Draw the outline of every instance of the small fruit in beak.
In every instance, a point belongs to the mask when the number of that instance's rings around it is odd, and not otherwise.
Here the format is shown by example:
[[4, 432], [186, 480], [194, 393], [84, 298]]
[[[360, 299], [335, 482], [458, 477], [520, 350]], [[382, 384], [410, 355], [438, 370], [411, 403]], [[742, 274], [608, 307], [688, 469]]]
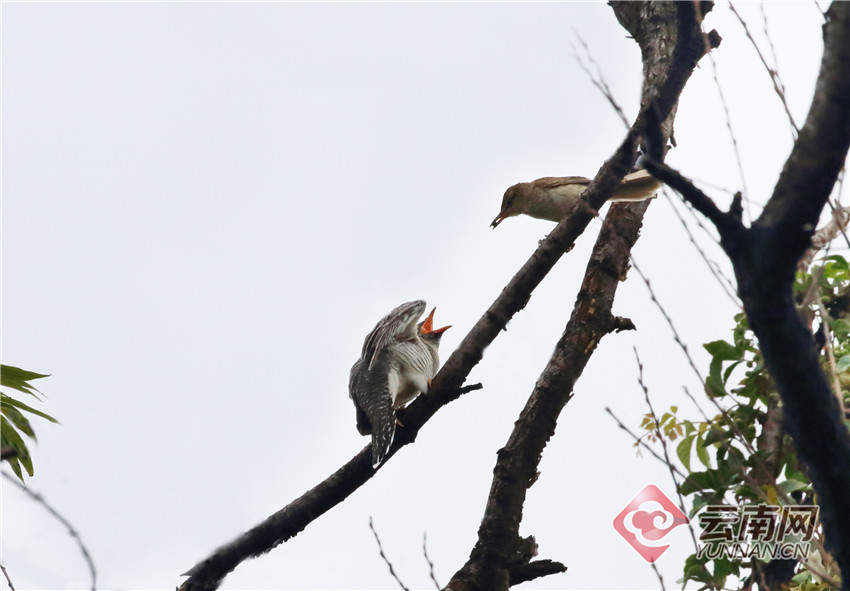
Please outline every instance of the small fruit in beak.
[[500, 212], [496, 217], [490, 224], [491, 228], [496, 228], [507, 216]]

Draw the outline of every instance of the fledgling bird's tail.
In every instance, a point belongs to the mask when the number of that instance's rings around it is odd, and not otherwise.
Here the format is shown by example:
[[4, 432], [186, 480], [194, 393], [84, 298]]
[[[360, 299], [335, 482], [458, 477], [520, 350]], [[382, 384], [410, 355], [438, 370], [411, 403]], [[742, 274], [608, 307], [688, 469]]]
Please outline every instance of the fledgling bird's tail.
[[372, 432], [371, 449], [372, 447], [372, 467], [377, 468], [385, 459], [393, 442], [394, 438], [396, 424], [394, 412], [392, 418], [387, 421], [382, 421]]

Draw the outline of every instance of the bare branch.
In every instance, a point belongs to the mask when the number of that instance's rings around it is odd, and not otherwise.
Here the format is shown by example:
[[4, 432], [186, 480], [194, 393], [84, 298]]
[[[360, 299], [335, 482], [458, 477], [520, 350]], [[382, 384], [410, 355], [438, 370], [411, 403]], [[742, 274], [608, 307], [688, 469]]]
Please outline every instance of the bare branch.
[[3, 471], [2, 476], [7, 480], [16, 486], [35, 501], [40, 504], [55, 518], [64, 525], [68, 532], [76, 541], [89, 570], [91, 581], [91, 590], [95, 591], [96, 587], [96, 571], [94, 563], [88, 551], [79, 534], [72, 524], [49, 504], [45, 500], [42, 495], [31, 490]]
[[[614, 330], [617, 324], [610, 310], [618, 283], [627, 270], [630, 249], [636, 240], [648, 202], [632, 204], [617, 204], [610, 209], [592, 253], [572, 316], [549, 361], [517, 421], [505, 447], [499, 451], [492, 484], [477, 542], [466, 564], [452, 579], [446, 589], [459, 590], [472, 589], [503, 590], [516, 583], [518, 574], [530, 561], [537, 553], [533, 537], [520, 538], [518, 531], [527, 490], [537, 479], [537, 469], [543, 449], [555, 430], [559, 414], [571, 397], [573, 386], [602, 337]], [[642, 44], [646, 81], [642, 111], [614, 156], [606, 162], [584, 195], [591, 208], [598, 208], [635, 160], [638, 137], [646, 127], [646, 119], [654, 118], [664, 130], [654, 136], [654, 156], [662, 157], [672, 129], [672, 120], [679, 94], [697, 62], [717, 40], [701, 33], [693, 4], [611, 2], [619, 20]], [[642, 30], [642, 10], [653, 15], [651, 32]], [[658, 34], [656, 27], [663, 27], [667, 35]], [[557, 233], [569, 216], [552, 233]]]
[[11, 591], [15, 591], [15, 588], [11, 580], [5, 567], [1, 563], [0, 565], [0, 570], [3, 574], [8, 584]]
[[656, 575], [658, 579], [661, 591], [666, 591], [666, 589], [664, 583], [663, 578], [655, 563], [653, 562], [649, 564]]
[[813, 234], [811, 246], [800, 260], [797, 267], [798, 271], [806, 271], [809, 267], [818, 253], [834, 240], [836, 236], [840, 233], [847, 237], [845, 232], [850, 219], [850, 207], [834, 209], [830, 221]]
[[[644, 398], [652, 416], [655, 427], [656, 436], [662, 447], [664, 458], [664, 463], [667, 467], [670, 473], [671, 478], [675, 486], [680, 509], [682, 513], [687, 514], [687, 510], [685, 506], [684, 499], [679, 491], [680, 486], [673, 463], [668, 452], [666, 439], [661, 432], [659, 419], [653, 408], [649, 394], [649, 390], [643, 379], [643, 366], [640, 360], [637, 348], [633, 348], [638, 366], [638, 382], [644, 394]], [[698, 551], [697, 539], [692, 524], [688, 521], [688, 528], [691, 535], [695, 550]]]
[[799, 134], [799, 128], [795, 122], [786, 98], [784, 85], [776, 69], [771, 67], [767, 62], [760, 48], [752, 35], [746, 22], [739, 14], [730, 0], [729, 5], [730, 9], [739, 21], [743, 28], [747, 37], [750, 41], [769, 76], [774, 87], [774, 89], [782, 104], [787, 116], [792, 129], [792, 136], [795, 141]]
[[[650, 280], [645, 276], [633, 255], [632, 256], [632, 266], [635, 270], [643, 282], [649, 293], [650, 299], [662, 315], [671, 330], [675, 344], [677, 344], [684, 354], [689, 366], [701, 384], [703, 383], [703, 379], [702, 375], [689, 351], [688, 347], [681, 338], [672, 319], [667, 312], [666, 308], [661, 304], [652, 287]], [[708, 417], [702, 414], [706, 421], [709, 421]], [[696, 407], [702, 412], [699, 406]]]
[[674, 465], [668, 464], [663, 457], [662, 457], [640, 437], [631, 431], [613, 412], [609, 407], [605, 407], [605, 411], [610, 415], [620, 429], [626, 432], [635, 442], [635, 443], [648, 452], [657, 460], [662, 463], [669, 466], [676, 474], [682, 478], [687, 478], [687, 475], [683, 473]]
[[628, 129], [629, 123], [627, 118], [623, 110], [615, 98], [611, 89], [604, 78], [598, 64], [593, 58], [588, 46], [577, 30], [573, 26], [573, 31], [584, 51], [585, 57], [594, 69], [594, 72], [586, 65], [579, 55], [573, 44], [573, 53], [577, 63], [587, 75], [592, 84], [599, 90], [615, 111], [626, 128]]
[[731, 230], [734, 220], [719, 209], [715, 203], [689, 180], [677, 171], [664, 164], [659, 162], [652, 158], [646, 158], [644, 163], [648, 171], [655, 177], [671, 187], [681, 195], [698, 211], [711, 221], [721, 232], [721, 239], [725, 230]]
[[399, 578], [394, 569], [392, 564], [386, 556], [383, 550], [382, 544], [378, 534], [374, 527], [371, 515], [369, 518], [369, 526], [374, 536], [379, 548], [379, 554], [389, 568], [389, 571], [400, 587], [405, 591], [410, 591]]
[[[504, 590], [515, 581], [518, 572], [526, 573], [525, 567], [536, 554], [536, 545], [532, 537], [520, 538], [519, 527], [527, 491], [537, 479], [537, 470], [544, 447], [555, 431], [558, 416], [572, 396], [573, 386], [602, 337], [611, 332], [614, 318], [611, 309], [616, 288], [627, 267], [629, 249], [636, 241], [642, 218], [649, 201], [611, 208], [593, 250], [575, 308], [565, 331], [518, 419], [506, 445], [499, 451], [492, 484], [479, 532], [479, 538], [466, 564], [454, 575], [447, 588], [455, 590], [466, 589]], [[557, 565], [560, 573], [567, 568], [562, 565]]]
[[[715, 261], [711, 260], [695, 238], [684, 218], [673, 203], [667, 191], [664, 191], [665, 196], [670, 204], [672, 209], [682, 225], [691, 243], [707, 266], [721, 288], [724, 292], [735, 305], [740, 308], [742, 307], [740, 301], [737, 296], [733, 282], [720, 270], [719, 266]], [[702, 225], [698, 218], [695, 218], [700, 226], [705, 230], [705, 226]]]
[[843, 421], [843, 415], [821, 366], [811, 332], [801, 320], [793, 304], [792, 289], [797, 262], [811, 244], [811, 237], [845, 162], [850, 144], [850, 81], [846, 74], [850, 69], [850, 2], [833, 2], [828, 11], [824, 32], [824, 53], [810, 111], [780, 175], [772, 196], [751, 228], [745, 229], [731, 214], [723, 214], [707, 199], [702, 199], [682, 185], [686, 197], [715, 224], [721, 236], [721, 244], [735, 267], [739, 291], [752, 331], [756, 335], [767, 368], [775, 382], [784, 407], [786, 426], [819, 497], [822, 524], [831, 550], [842, 573], [843, 589], [850, 589], [850, 506], [846, 501], [850, 496], [850, 433]]
[[708, 57], [712, 65], [713, 77], [724, 113], [724, 117], [735, 157], [741, 183], [741, 187], [747, 204], [747, 213], [750, 220], [752, 219], [752, 214], [750, 210], [750, 195], [746, 183], [746, 177], [742, 161], [741, 153], [738, 144], [737, 138], [731, 123], [731, 116], [722, 86], [719, 80], [717, 62], [711, 52]]
[[438, 582], [435, 576], [434, 569], [434, 564], [431, 560], [428, 555], [427, 548], [427, 532], [423, 532], [423, 553], [427, 563], [429, 567], [429, 574], [430, 578], [438, 591], [442, 588]]

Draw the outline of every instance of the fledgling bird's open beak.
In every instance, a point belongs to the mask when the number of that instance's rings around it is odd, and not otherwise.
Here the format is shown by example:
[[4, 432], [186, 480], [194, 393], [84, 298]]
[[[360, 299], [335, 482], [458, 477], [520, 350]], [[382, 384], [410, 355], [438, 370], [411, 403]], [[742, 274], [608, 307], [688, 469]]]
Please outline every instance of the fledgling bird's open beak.
[[432, 333], [437, 334], [441, 334], [451, 327], [451, 325], [445, 326], [441, 328], [437, 329], [433, 329], [433, 316], [435, 312], [436, 308], [433, 308], [432, 310], [421, 326], [421, 330], [423, 334], [428, 334]]

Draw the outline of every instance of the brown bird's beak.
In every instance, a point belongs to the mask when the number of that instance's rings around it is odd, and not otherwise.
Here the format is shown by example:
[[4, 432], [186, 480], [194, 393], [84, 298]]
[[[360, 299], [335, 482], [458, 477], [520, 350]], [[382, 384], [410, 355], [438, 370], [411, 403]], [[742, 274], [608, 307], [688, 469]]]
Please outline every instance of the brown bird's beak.
[[496, 217], [491, 223], [491, 228], [495, 228], [496, 227], [507, 217], [508, 217], [504, 212], [500, 212]]
[[438, 329], [433, 329], [433, 316], [436, 309], [434, 307], [421, 326], [421, 330], [423, 334], [435, 333], [436, 334], [441, 334], [451, 327], [451, 325], [446, 326]]

